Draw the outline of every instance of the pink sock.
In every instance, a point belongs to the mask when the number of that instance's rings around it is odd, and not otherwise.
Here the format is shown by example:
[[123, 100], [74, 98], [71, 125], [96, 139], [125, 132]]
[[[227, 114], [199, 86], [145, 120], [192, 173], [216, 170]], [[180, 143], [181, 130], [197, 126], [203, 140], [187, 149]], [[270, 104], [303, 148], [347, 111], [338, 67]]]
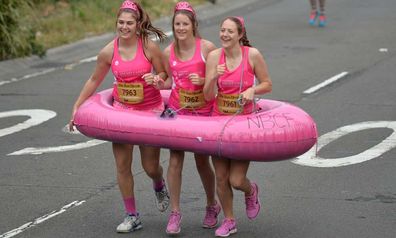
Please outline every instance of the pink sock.
[[153, 187], [156, 192], [158, 192], [162, 190], [162, 189], [165, 185], [165, 182], [162, 178], [160, 181], [156, 182], [153, 181]]
[[136, 208], [135, 201], [134, 197], [130, 197], [130, 198], [123, 199], [125, 208], [127, 213], [128, 214], [133, 215], [131, 214], [136, 215]]

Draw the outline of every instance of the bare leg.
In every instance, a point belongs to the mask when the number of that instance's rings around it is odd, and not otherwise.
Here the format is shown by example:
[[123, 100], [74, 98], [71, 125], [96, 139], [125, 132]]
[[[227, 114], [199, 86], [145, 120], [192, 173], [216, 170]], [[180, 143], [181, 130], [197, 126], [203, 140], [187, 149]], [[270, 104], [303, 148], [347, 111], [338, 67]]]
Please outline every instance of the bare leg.
[[312, 11], [316, 11], [317, 9], [317, 0], [309, 0], [310, 2], [311, 9]]
[[309, 17], [309, 24], [313, 26], [313, 24], [314, 26], [318, 17], [317, 4], [317, 0], [309, 0], [310, 2], [311, 7], [311, 11]]
[[325, 0], [319, 0], [320, 13], [319, 14], [319, 27], [322, 27], [326, 26], [326, 22], [325, 7]]
[[250, 195], [253, 191], [251, 189], [251, 184], [248, 178], [246, 177], [250, 162], [249, 161], [233, 160], [232, 160], [230, 164], [230, 183], [233, 188], [237, 190], [243, 191], [246, 195]]
[[209, 156], [205, 155], [195, 154], [194, 153], [196, 166], [202, 182], [207, 198], [207, 206], [211, 206], [216, 204], [215, 195], [215, 175], [210, 163]]
[[141, 160], [142, 166], [148, 176], [155, 182], [160, 182], [163, 178], [163, 169], [159, 162], [160, 152], [160, 148], [147, 146], [139, 146], [140, 151], [141, 155]]
[[168, 169], [167, 174], [167, 179], [169, 188], [170, 196], [171, 207], [171, 211], [176, 211], [180, 212], [180, 198], [182, 179], [182, 172], [184, 160], [184, 151], [180, 151], [170, 150], [170, 157]]
[[231, 161], [228, 159], [226, 159], [214, 157], [212, 161], [214, 165], [216, 178], [217, 190], [217, 194], [221, 204], [225, 218], [232, 219], [234, 219], [233, 208], [233, 192], [231, 187], [229, 177], [230, 179], [230, 167]]
[[127, 198], [134, 197], [134, 182], [132, 173], [131, 168], [132, 162], [132, 158], [133, 146], [131, 145], [122, 144], [116, 143], [111, 144], [113, 148], [113, 152], [115, 159], [117, 171], [117, 179], [119, 187], [121, 193], [123, 198]]
[[325, 0], [319, 0], [319, 4], [320, 12], [323, 13], [325, 12]]

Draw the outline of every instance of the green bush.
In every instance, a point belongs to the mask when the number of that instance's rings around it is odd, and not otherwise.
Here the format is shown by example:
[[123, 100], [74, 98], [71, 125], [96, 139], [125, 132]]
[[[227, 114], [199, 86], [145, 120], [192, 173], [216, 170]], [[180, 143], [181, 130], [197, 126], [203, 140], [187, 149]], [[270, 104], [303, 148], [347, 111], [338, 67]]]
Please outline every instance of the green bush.
[[21, 0], [1, 0], [0, 9], [0, 60], [4, 60], [17, 57], [28, 56], [33, 54], [43, 56], [45, 53], [44, 47], [36, 41], [36, 32], [34, 28], [34, 19], [27, 19], [24, 13], [33, 7], [32, 2]]

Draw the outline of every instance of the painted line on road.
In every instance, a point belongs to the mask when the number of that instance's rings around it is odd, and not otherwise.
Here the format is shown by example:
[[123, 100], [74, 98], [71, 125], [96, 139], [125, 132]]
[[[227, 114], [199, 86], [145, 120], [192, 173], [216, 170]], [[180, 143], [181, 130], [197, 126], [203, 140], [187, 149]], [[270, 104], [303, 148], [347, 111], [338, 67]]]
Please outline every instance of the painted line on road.
[[9, 80], [5, 81], [0, 81], [0, 86], [7, 84], [21, 81], [27, 79], [43, 75], [47, 74], [56, 70], [58, 68], [50, 68], [48, 69], [34, 73], [26, 75], [22, 77], [18, 78], [13, 78]]
[[[58, 69], [67, 69], [69, 70], [76, 66], [86, 63], [88, 63], [93, 62], [97, 60], [97, 56], [92, 56], [94, 57], [89, 57], [78, 61], [75, 63], [68, 64], [61, 67], [55, 67], [51, 68], [41, 71], [23, 76], [19, 78], [13, 78], [9, 80], [4, 81], [0, 81], [0, 86], [2, 86], [11, 83], [18, 82], [23, 80], [28, 79], [35, 77], [44, 75], [52, 72]], [[165, 32], [165, 34], [167, 37], [171, 37], [173, 34], [172, 30], [167, 32]], [[153, 40], [158, 42], [158, 38], [154, 38]]]
[[7, 154], [7, 156], [14, 155], [26, 155], [31, 154], [35, 155], [48, 153], [61, 152], [77, 150], [91, 147], [106, 143], [107, 143], [107, 141], [99, 140], [94, 139], [96, 140], [90, 140], [86, 142], [78, 143], [78, 144], [62, 146], [52, 147], [41, 147], [35, 148], [37, 147], [32, 147], [24, 148], [24, 149]]
[[48, 110], [36, 109], [32, 109], [28, 110], [17, 110], [2, 112], [0, 112], [0, 118], [4, 118], [18, 116], [26, 116], [30, 118], [21, 123], [16, 124], [16, 125], [0, 129], [0, 137], [2, 137], [8, 135], [27, 129], [31, 127], [36, 126], [53, 118], [57, 115], [56, 112]]
[[303, 94], [311, 94], [316, 92], [325, 87], [330, 85], [330, 84], [334, 83], [349, 74], [347, 73], [349, 72], [343, 72], [330, 78], [319, 84], [308, 89], [303, 92]]
[[90, 57], [85, 59], [80, 60], [81, 65], [82, 63], [86, 63], [93, 62], [97, 60], [97, 56], [92, 56], [94, 57]]
[[[309, 151], [293, 160], [292, 162], [303, 166], [320, 167], [325, 168], [346, 166], [365, 162], [372, 159], [377, 158], [396, 147], [396, 121], [368, 121], [344, 126], [320, 136], [316, 146], [312, 147]], [[325, 159], [319, 156], [318, 154], [321, 149], [330, 143], [348, 134], [369, 129], [376, 129], [379, 128], [389, 128], [393, 133], [372, 147], [358, 154], [345, 157]]]
[[87, 202], [84, 200], [82, 201], [75, 201], [62, 207], [60, 210], [56, 211], [52, 211], [52, 212], [38, 218], [19, 227], [15, 229], [0, 235], [0, 238], [8, 238], [13, 237], [27, 230], [28, 229], [33, 227], [63, 213], [72, 208], [79, 206], [85, 202]]

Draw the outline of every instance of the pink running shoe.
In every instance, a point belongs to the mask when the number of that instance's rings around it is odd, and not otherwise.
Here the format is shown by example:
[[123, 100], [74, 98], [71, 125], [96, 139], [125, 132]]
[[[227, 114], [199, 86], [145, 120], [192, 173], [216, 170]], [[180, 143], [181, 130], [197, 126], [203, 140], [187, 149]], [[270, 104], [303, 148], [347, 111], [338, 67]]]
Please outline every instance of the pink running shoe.
[[176, 211], [172, 211], [169, 217], [169, 220], [167, 225], [166, 232], [167, 234], [172, 235], [179, 234], [181, 230], [181, 226], [180, 225], [182, 217], [180, 213], [181, 212]]
[[220, 237], [228, 237], [228, 236], [237, 232], [236, 223], [237, 222], [233, 219], [227, 219], [227, 218], [223, 220], [222, 224], [215, 232], [215, 236]]
[[203, 223], [203, 227], [206, 228], [213, 228], [217, 225], [218, 221], [217, 217], [221, 210], [221, 208], [219, 204], [217, 202], [215, 205], [209, 206], [206, 207], [206, 214]]
[[249, 196], [246, 196], [245, 194], [246, 213], [248, 218], [251, 219], [252, 219], [256, 218], [260, 210], [261, 206], [260, 201], [258, 195], [258, 187], [256, 183], [252, 182], [251, 185], [251, 186], [253, 190], [253, 194]]
[[325, 27], [327, 22], [326, 21], [326, 15], [323, 13], [322, 12], [319, 16], [319, 22], [318, 26], [321, 27]]
[[317, 19], [319, 14], [318, 13], [316, 10], [312, 10], [310, 14], [309, 20], [309, 24], [313, 26], [313, 24], [314, 26]]

